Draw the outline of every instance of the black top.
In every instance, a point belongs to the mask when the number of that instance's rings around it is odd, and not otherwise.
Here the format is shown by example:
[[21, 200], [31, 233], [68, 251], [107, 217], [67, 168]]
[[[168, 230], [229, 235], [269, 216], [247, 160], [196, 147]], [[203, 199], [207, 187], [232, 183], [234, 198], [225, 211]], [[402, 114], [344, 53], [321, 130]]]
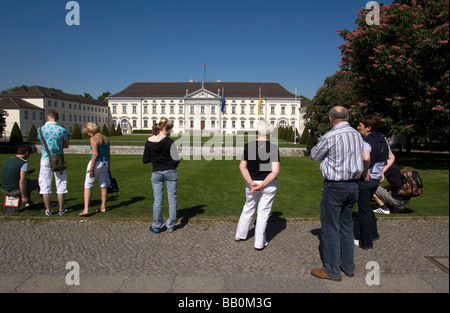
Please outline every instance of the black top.
[[279, 148], [276, 145], [264, 140], [256, 140], [246, 144], [244, 147], [244, 151], [241, 159], [247, 161], [247, 168], [251, 176], [252, 180], [263, 180], [269, 175], [272, 170], [272, 162], [280, 162]]
[[409, 197], [400, 196], [399, 197], [398, 192], [401, 188], [403, 185], [403, 181], [402, 176], [400, 172], [401, 167], [395, 163], [393, 163], [385, 173], [384, 175], [389, 184], [383, 187], [389, 191], [391, 191], [391, 194], [393, 198], [401, 201], [402, 200], [408, 200], [411, 198]]
[[146, 142], [143, 157], [143, 163], [146, 164], [151, 162], [153, 165], [153, 172], [157, 171], [161, 171], [175, 169], [177, 168], [180, 161], [176, 145], [174, 144], [174, 140], [168, 137], [164, 137], [162, 140], [154, 142], [149, 140]]

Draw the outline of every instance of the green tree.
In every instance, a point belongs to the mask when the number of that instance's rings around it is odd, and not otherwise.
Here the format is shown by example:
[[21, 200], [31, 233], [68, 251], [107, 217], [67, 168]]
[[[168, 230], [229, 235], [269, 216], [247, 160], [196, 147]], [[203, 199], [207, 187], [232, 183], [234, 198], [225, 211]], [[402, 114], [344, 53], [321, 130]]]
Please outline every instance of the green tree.
[[31, 142], [39, 140], [37, 138], [37, 129], [35, 125], [33, 123], [32, 126], [30, 128], [29, 133], [27, 139], [28, 142]]
[[116, 131], [114, 125], [115, 124], [112, 124], [110, 129], [109, 134], [111, 136], [116, 136]]
[[23, 85], [21, 86], [17, 86], [13, 87], [3, 90], [0, 92], [1, 94], [5, 94], [19, 91], [20, 90], [25, 88], [29, 88], [28, 87], [27, 85]]
[[[312, 101], [307, 104], [305, 118], [306, 122], [305, 126], [314, 137], [319, 137], [331, 129], [331, 128], [328, 116], [328, 111], [334, 106], [339, 105], [349, 109], [358, 103], [358, 96], [354, 91], [356, 87], [356, 80], [354, 76], [339, 70], [333, 75], [326, 78], [322, 87], [320, 87]], [[357, 117], [356, 114], [350, 114], [350, 123], [355, 123]]]
[[8, 115], [8, 113], [4, 110], [0, 108], [0, 134], [3, 134], [3, 132], [6, 126], [6, 118]]
[[23, 143], [23, 136], [19, 126], [18, 126], [17, 122], [15, 122], [12, 128], [9, 141], [12, 144], [19, 144]]
[[109, 132], [107, 127], [105, 123], [102, 128], [101, 133], [106, 136], [109, 136]]
[[101, 95], [96, 99], [101, 100], [105, 100], [107, 96], [108, 98], [108, 96], [112, 94], [108, 91], [105, 92], [103, 92], [102, 95]]
[[316, 145], [317, 144], [317, 140], [312, 133], [309, 133], [306, 145], [308, 146], [306, 147], [312, 147]]
[[120, 125], [121, 124], [118, 124], [116, 130], [115, 135], [118, 136], [122, 136], [122, 131]]
[[300, 142], [298, 143], [302, 144], [306, 144], [307, 143], [308, 135], [309, 137], [309, 132], [307, 128], [305, 127], [302, 134], [300, 138]]
[[338, 32], [347, 42], [340, 46], [342, 58], [342, 73], [351, 76], [356, 82], [354, 91], [359, 101], [351, 104], [350, 109], [352, 115], [356, 117], [372, 113], [379, 115], [388, 134], [405, 135], [408, 141], [407, 151], [413, 137], [425, 137], [432, 140], [448, 141], [449, 129], [449, 6], [448, 0], [405, 0], [386, 5], [381, 4], [379, 25], [366, 23], [366, 17], [371, 10], [360, 10], [356, 21], [357, 27], [353, 31], [343, 30]]
[[71, 138], [72, 139], [80, 139], [82, 138], [80, 129], [77, 123], [75, 123], [72, 129]]

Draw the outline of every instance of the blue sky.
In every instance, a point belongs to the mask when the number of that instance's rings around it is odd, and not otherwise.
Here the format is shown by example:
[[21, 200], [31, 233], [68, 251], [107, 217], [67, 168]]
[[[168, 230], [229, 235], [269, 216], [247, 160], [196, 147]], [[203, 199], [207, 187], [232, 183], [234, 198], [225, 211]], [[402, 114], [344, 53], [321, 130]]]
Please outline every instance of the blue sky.
[[340, 52], [337, 47], [344, 40], [335, 33], [337, 29], [355, 29], [356, 11], [365, 6], [366, 0], [324, 1], [276, 0], [102, 0], [79, 0], [80, 12], [80, 26], [68, 26], [65, 21], [67, 13], [65, 0], [17, 0], [1, 2], [0, 37], [2, 44], [0, 51], [1, 68], [0, 73], [0, 90], [23, 84], [58, 88], [68, 93], [78, 94], [89, 93], [96, 98], [106, 90], [116, 94], [134, 82], [182, 82], [191, 79], [201, 82], [204, 78], [204, 62], [206, 62], [206, 82], [220, 79], [225, 82], [278, 82], [288, 90], [312, 98], [327, 76], [334, 74], [339, 68]]

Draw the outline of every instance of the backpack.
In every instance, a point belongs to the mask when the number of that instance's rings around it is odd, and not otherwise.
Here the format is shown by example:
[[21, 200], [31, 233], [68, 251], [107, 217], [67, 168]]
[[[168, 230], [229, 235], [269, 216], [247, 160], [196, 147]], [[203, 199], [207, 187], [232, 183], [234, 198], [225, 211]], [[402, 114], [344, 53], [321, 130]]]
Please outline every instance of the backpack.
[[418, 172], [413, 170], [403, 168], [399, 170], [402, 177], [403, 182], [403, 186], [401, 188], [398, 192], [399, 197], [400, 196], [407, 197], [416, 197], [422, 194], [423, 190], [423, 184]]

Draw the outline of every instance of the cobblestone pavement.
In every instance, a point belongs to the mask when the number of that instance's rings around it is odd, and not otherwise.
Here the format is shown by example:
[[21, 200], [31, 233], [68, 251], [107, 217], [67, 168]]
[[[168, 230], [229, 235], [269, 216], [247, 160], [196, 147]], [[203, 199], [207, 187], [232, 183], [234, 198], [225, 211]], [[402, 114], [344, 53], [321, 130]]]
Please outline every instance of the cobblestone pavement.
[[[269, 245], [264, 251], [255, 251], [253, 247], [254, 239], [252, 230], [248, 240], [236, 243], [233, 236], [238, 222], [226, 220], [191, 220], [172, 233], [165, 232], [158, 234], [149, 233], [150, 221], [137, 220], [89, 218], [85, 220], [58, 217], [30, 219], [3, 217], [0, 222], [0, 292], [84, 292], [94, 290], [105, 292], [442, 292], [448, 292], [449, 273], [425, 257], [435, 257], [448, 268], [449, 244], [449, 218], [378, 218], [378, 224], [381, 240], [374, 242], [374, 250], [370, 252], [355, 247], [356, 276], [352, 278], [344, 276], [342, 282], [332, 282], [315, 278], [310, 275], [311, 268], [322, 267], [318, 250], [320, 226], [320, 219], [274, 219], [269, 222], [267, 233]], [[81, 282], [79, 286], [68, 286], [65, 280], [70, 270], [65, 264], [73, 260], [79, 264]], [[366, 279], [371, 268], [366, 269], [366, 263], [376, 261], [380, 267], [380, 285], [367, 285]], [[157, 290], [149, 284], [149, 280], [158, 285]]]

